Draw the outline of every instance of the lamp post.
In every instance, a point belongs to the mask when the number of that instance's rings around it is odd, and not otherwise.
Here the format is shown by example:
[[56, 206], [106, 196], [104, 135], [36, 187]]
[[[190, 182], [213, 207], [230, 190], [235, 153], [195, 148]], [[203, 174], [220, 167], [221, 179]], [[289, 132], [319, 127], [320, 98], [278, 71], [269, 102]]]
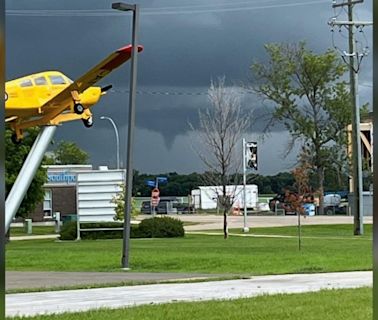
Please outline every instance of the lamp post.
[[128, 133], [126, 161], [126, 177], [125, 200], [124, 225], [123, 232], [123, 237], [122, 268], [129, 269], [130, 220], [131, 218], [131, 204], [133, 175], [132, 156], [132, 151], [134, 136], [135, 110], [136, 85], [137, 75], [137, 55], [138, 49], [137, 47], [138, 43], [137, 39], [139, 18], [139, 5], [134, 4], [134, 5], [119, 2], [117, 3], [112, 3], [112, 9], [123, 11], [132, 11], [133, 15], [132, 26], [132, 43], [131, 66], [130, 93], [129, 91], [129, 108], [128, 129]]
[[118, 129], [115, 123], [112, 118], [105, 116], [101, 116], [100, 119], [103, 120], [109, 120], [111, 123], [114, 129], [116, 138], [116, 149], [117, 163], [116, 168], [119, 169], [120, 167], [120, 157], [119, 140], [119, 136]]

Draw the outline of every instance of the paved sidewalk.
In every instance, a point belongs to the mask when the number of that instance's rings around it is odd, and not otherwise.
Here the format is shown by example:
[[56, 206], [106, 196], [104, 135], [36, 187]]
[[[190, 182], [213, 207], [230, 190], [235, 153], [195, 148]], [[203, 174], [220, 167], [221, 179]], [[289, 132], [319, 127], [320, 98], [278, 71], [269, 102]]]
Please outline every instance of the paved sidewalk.
[[267, 276], [261, 276], [243, 280], [231, 280], [195, 283], [143, 285], [139, 286], [77, 290], [13, 294], [7, 294], [6, 299], [6, 316], [22, 315], [29, 316], [40, 314], [46, 314], [83, 311], [100, 308], [114, 308], [155, 303], [164, 303], [176, 301], [192, 301], [222, 299], [233, 299], [243, 297], [251, 297], [264, 294], [291, 293], [297, 293], [335, 288], [354, 288], [372, 285], [372, 272], [346, 272], [342, 273], [302, 274]]
[[[127, 271], [121, 272], [66, 272], [12, 271], [6, 271], [6, 290], [15, 289], [51, 289], [55, 288], [85, 285], [109, 285], [109, 286], [121, 283], [130, 282], [138, 283], [139, 284], [157, 282], [192, 280], [204, 280], [223, 277], [225, 275], [211, 274], [189, 273], [159, 273], [137, 272], [131, 272]], [[229, 273], [227, 276], [232, 277]]]
[[44, 235], [34, 235], [16, 236], [12, 236], [10, 237], [10, 241], [14, 241], [29, 240], [33, 240], [50, 239], [58, 239], [59, 237], [59, 235], [57, 234], [48, 234]]

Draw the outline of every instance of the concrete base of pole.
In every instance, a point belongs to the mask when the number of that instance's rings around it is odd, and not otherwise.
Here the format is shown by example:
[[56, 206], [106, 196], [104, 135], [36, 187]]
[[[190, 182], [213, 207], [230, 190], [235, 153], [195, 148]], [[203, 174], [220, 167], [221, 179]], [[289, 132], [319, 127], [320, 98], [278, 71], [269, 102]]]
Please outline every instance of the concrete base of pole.
[[132, 269], [130, 268], [121, 268], [121, 270], [126, 271], [130, 271]]
[[244, 233], [248, 233], [249, 232], [249, 228], [248, 227], [244, 227], [243, 230]]

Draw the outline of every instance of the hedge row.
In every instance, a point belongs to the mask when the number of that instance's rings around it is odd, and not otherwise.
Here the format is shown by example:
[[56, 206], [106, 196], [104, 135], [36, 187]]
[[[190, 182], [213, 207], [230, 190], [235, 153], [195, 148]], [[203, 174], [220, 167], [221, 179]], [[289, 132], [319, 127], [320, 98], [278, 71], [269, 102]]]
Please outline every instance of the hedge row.
[[[169, 217], [152, 217], [154, 218], [143, 219], [139, 225], [131, 225], [130, 234], [130, 238], [155, 238], [178, 237], [183, 237], [185, 234], [182, 221]], [[123, 230], [100, 230], [96, 231], [80, 231], [80, 236], [82, 240], [89, 239], [93, 240], [98, 239], [121, 239], [123, 236]], [[60, 240], [75, 240], [77, 237], [77, 225], [76, 221], [71, 221], [63, 224], [60, 234]], [[99, 223], [81, 223], [81, 229], [98, 229], [105, 228], [109, 229], [114, 228], [123, 228], [123, 223], [117, 222], [103, 222]]]

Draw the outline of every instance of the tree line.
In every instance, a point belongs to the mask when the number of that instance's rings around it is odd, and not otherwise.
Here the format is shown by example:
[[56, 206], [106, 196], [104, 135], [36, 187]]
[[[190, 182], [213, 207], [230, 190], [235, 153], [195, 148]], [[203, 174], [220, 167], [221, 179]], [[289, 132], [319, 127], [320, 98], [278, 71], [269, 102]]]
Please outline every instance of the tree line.
[[[169, 181], [165, 184], [160, 184], [159, 187], [161, 196], [186, 196], [190, 194], [192, 190], [205, 185], [208, 174], [206, 173], [201, 173], [179, 174], [175, 172], [156, 174], [147, 174], [134, 171], [133, 184], [133, 196], [147, 197], [151, 195], [151, 191], [152, 187], [148, 186], [146, 182], [149, 180], [154, 180], [158, 177], [167, 177]], [[283, 193], [285, 189], [293, 185], [295, 181], [293, 174], [290, 172], [281, 172], [274, 175], [263, 175], [252, 173], [247, 175], [247, 184], [257, 184], [259, 194], [276, 194]], [[348, 186], [348, 176], [344, 175], [339, 180], [339, 176], [330, 168], [326, 170], [324, 187], [325, 191], [340, 191], [347, 190]], [[317, 188], [317, 182], [316, 175], [314, 174], [310, 176], [310, 184], [315, 191]], [[242, 175], [238, 173], [239, 177], [235, 180], [242, 181]]]

